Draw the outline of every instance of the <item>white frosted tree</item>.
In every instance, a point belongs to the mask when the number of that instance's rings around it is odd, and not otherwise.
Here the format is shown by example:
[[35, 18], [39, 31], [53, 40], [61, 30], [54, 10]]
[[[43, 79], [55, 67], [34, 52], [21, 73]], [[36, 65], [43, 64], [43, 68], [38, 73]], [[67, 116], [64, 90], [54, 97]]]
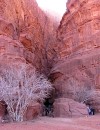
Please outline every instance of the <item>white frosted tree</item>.
[[68, 81], [68, 86], [69, 90], [67, 91], [70, 91], [73, 99], [79, 102], [86, 103], [87, 103], [95, 99], [98, 100], [100, 99], [100, 90], [97, 90], [95, 86], [89, 82], [87, 84], [89, 85], [86, 85], [84, 79], [83, 82], [81, 82], [74, 77], [71, 77]]
[[3, 69], [5, 70], [0, 71], [1, 72], [0, 81], [0, 100], [5, 102], [7, 104], [7, 108], [9, 115], [13, 121], [23, 121], [23, 118], [28, 106], [33, 103], [37, 101], [42, 102], [45, 98], [49, 96], [49, 92], [52, 90], [52, 86], [50, 82], [42, 75], [39, 75], [33, 68], [29, 67], [25, 66], [27, 65], [23, 65], [15, 70], [14, 67], [10, 67]]

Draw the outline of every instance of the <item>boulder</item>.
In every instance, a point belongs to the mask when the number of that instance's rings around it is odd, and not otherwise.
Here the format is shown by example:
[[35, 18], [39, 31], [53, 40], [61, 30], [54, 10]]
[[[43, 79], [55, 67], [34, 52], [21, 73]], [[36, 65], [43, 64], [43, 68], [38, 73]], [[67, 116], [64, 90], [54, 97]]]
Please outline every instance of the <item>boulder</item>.
[[71, 99], [65, 98], [59, 98], [55, 100], [54, 107], [54, 117], [78, 117], [85, 116], [89, 113], [87, 113], [87, 108], [85, 104], [77, 102]]
[[34, 105], [28, 107], [26, 112], [24, 116], [24, 120], [32, 120], [36, 117], [42, 114], [40, 113], [41, 111], [41, 105], [38, 103], [34, 103]]
[[5, 114], [5, 106], [1, 101], [0, 104], [0, 122], [2, 122], [2, 120]]

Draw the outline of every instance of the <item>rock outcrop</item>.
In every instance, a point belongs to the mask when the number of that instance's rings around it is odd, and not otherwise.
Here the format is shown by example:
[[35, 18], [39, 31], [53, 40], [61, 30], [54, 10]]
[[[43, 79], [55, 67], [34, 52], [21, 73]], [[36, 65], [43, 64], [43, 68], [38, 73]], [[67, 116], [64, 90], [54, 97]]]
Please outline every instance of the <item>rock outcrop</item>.
[[[18, 48], [17, 46], [15, 47], [17, 51], [18, 55], [20, 55], [19, 50], [20, 52], [19, 47], [24, 49], [23, 56], [23, 57], [26, 61], [26, 62], [30, 63], [36, 67], [39, 71], [44, 72], [46, 71], [47, 66], [47, 62], [51, 61], [54, 56], [53, 53], [53, 51], [52, 44], [53, 46], [55, 42], [55, 38], [57, 23], [55, 23], [53, 19], [47, 16], [46, 15], [38, 6], [35, 0], [6, 0], [3, 1], [0, 1], [0, 35], [5, 38], [5, 37], [11, 38], [12, 41], [10, 42], [11, 44], [8, 43], [9, 48], [14, 47], [13, 42], [14, 44], [17, 40], [17, 43], [19, 43]], [[2, 47], [0, 43], [0, 56], [5, 46], [6, 48], [6, 45], [2, 45]], [[12, 51], [14, 57], [15, 54], [16, 55], [14, 51]], [[2, 40], [1, 38], [0, 42]], [[6, 52], [7, 54], [7, 49]]]
[[[50, 80], [54, 83], [55, 91], [55, 96], [58, 100], [58, 103], [56, 100], [55, 102], [60, 108], [61, 112], [58, 112], [54, 115], [61, 116], [64, 114], [62, 104], [64, 105], [64, 109], [66, 108], [67, 104], [72, 102], [75, 103], [76, 109], [75, 113], [72, 113], [72, 117], [76, 113], [80, 115], [81, 112], [77, 113], [76, 111], [83, 111], [85, 107], [81, 109], [81, 103], [80, 105], [70, 99], [73, 99], [79, 102], [86, 102], [86, 101], [90, 102], [94, 105], [97, 110], [100, 110], [100, 99], [99, 101], [100, 96], [95, 95], [100, 93], [100, 0], [69, 0], [67, 3], [67, 10], [64, 15], [61, 21], [57, 31], [57, 42], [56, 39], [56, 29], [58, 24], [52, 18], [47, 16], [38, 6], [35, 0], [1, 0], [0, 3], [0, 63], [2, 63], [5, 69], [5, 65], [13, 65], [18, 66], [22, 64], [30, 64], [35, 67], [38, 71], [47, 75], [50, 73]], [[36, 107], [32, 107], [28, 108], [31, 114], [30, 115], [27, 111], [25, 119], [32, 119], [34, 115], [40, 114], [40, 106], [36, 104]], [[1, 115], [3, 115], [5, 111], [1, 111]], [[63, 103], [59, 105], [59, 101]], [[78, 104], [80, 107], [78, 110]], [[56, 104], [55, 109], [56, 111]], [[68, 116], [69, 114], [65, 115]]]
[[2, 121], [2, 117], [6, 116], [5, 115], [5, 106], [1, 101], [0, 103], [0, 123]]
[[[52, 60], [54, 57], [53, 44], [54, 46], [55, 42], [57, 23], [51, 18], [53, 17], [48, 17], [38, 6], [35, 0], [1, 0], [0, 3], [0, 63], [2, 63], [4, 69], [6, 65], [11, 66], [15, 64], [15, 66], [18, 66], [22, 64], [30, 64], [36, 68], [40, 73], [48, 74], [51, 64]], [[34, 114], [31, 114], [31, 118], [33, 118]], [[33, 113], [32, 109], [31, 113]], [[30, 118], [29, 116], [27, 117]]]
[[24, 116], [24, 120], [32, 120], [33, 118], [38, 116], [41, 115], [41, 105], [39, 103], [35, 103], [33, 106], [29, 106], [27, 109], [27, 111]]
[[[55, 62], [51, 71], [50, 78], [51, 76], [52, 81], [54, 84], [56, 91], [56, 98], [63, 98], [61, 97], [67, 98], [71, 98], [80, 102], [84, 102], [88, 100], [88, 103], [90, 103], [90, 97], [94, 97], [94, 95], [95, 91], [96, 91], [100, 92], [100, 1], [98, 0], [69, 0], [67, 4], [67, 11], [64, 15], [62, 19], [59, 27], [57, 33], [57, 37], [58, 43], [56, 48], [55, 48], [58, 53], [58, 57], [59, 57]], [[95, 97], [93, 101], [91, 101], [94, 106], [95, 106], [98, 111], [100, 108], [100, 101], [98, 100], [97, 100], [99, 97], [95, 95]]]
[[63, 98], [58, 98], [60, 99], [56, 99], [54, 105], [54, 116], [57, 117], [74, 117], [85, 116], [89, 113], [87, 113], [87, 109], [85, 105], [85, 104], [77, 102], [71, 99]]

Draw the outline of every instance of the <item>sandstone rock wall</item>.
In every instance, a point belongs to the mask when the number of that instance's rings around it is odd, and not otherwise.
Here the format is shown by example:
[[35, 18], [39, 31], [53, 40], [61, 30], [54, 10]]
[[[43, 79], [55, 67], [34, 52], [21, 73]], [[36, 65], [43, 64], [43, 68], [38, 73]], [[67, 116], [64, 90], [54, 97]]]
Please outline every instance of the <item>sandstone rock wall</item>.
[[[80, 102], [84, 101], [90, 93], [96, 91], [100, 92], [100, 4], [99, 0], [69, 0], [67, 4], [67, 10], [64, 15], [58, 28], [57, 33], [57, 42], [56, 39], [56, 30], [58, 23], [54, 22], [54, 21], [51, 17], [49, 18], [39, 9], [37, 4], [35, 0], [1, 0], [0, 3], [0, 63], [6, 65], [10, 65], [14, 64], [18, 65], [25, 64], [30, 64], [34, 66], [39, 71], [44, 73], [48, 75], [50, 71], [50, 77], [54, 85], [56, 91], [55, 96], [57, 98], [61, 98], [62, 102], [64, 98], [71, 98]], [[94, 104], [99, 111], [100, 108], [100, 101], [96, 95], [94, 96], [92, 95], [91, 99], [93, 99], [91, 104]], [[67, 102], [64, 101], [64, 110], [66, 107]], [[30, 108], [31, 113], [34, 113], [33, 109]], [[28, 118], [31, 118], [30, 115], [27, 114]], [[36, 109], [38, 110], [39, 105]]]
[[100, 46], [100, 38], [99, 40], [100, 32], [100, 20], [99, 22], [100, 14], [100, 4], [99, 0], [89, 1], [91, 0], [72, 0], [67, 3], [68, 10], [64, 15], [61, 22], [60, 26], [59, 26], [57, 35], [58, 37], [58, 41], [60, 41], [62, 47], [60, 53], [60, 57], [66, 57], [70, 56], [74, 57], [78, 55], [80, 55], [80, 56], [86, 53], [86, 54], [90, 52], [91, 51], [98, 51]]
[[[55, 87], [56, 91], [56, 98], [64, 97], [65, 98], [72, 98], [80, 102], [84, 101], [89, 96], [91, 91], [96, 91], [100, 92], [100, 1], [98, 0], [69, 0], [67, 4], [68, 9], [67, 10], [62, 19], [59, 27], [57, 33], [57, 40], [58, 44], [57, 45], [56, 50], [58, 53], [58, 57], [59, 57], [54, 64], [50, 76]], [[92, 105], [93, 103], [95, 107], [96, 105], [96, 109], [100, 109], [100, 101], [98, 100], [98, 96], [95, 95], [95, 97], [92, 101]], [[94, 97], [92, 94], [91, 98]]]
[[[15, 64], [16, 70], [18, 66], [22, 64], [30, 64], [36, 68], [39, 72], [43, 73], [48, 74], [54, 55], [53, 46], [55, 44], [55, 40], [57, 24], [52, 17], [48, 17], [38, 6], [35, 0], [0, 0], [0, 68], [2, 63], [2, 65], [4, 69], [6, 65], [11, 66]], [[30, 118], [32, 119], [33, 118], [35, 114], [40, 113], [34, 110], [38, 108], [38, 106], [35, 108], [29, 108], [31, 112], [31, 117], [30, 117], [29, 113], [26, 118]], [[4, 114], [1, 109], [1, 115]]]
[[[42, 11], [40, 9], [37, 4], [35, 0], [3, 0], [5, 1], [0, 1], [0, 34], [5, 40], [5, 36], [12, 39], [13, 40], [11, 45], [14, 46], [13, 43], [13, 42], [17, 41], [17, 43], [19, 42], [18, 48], [16, 47], [18, 51], [20, 46], [24, 48], [23, 57], [27, 62], [33, 64], [38, 70], [42, 71], [46, 71], [47, 61], [48, 63], [50, 58], [52, 60], [53, 55], [52, 52], [53, 50], [51, 44], [52, 46], [55, 42], [55, 35], [57, 23], [55, 23], [52, 19], [45, 15], [46, 14]], [[15, 52], [13, 52], [13, 55], [15, 55]], [[18, 53], [19, 55], [21, 54], [19, 53]], [[4, 46], [0, 47], [1, 48]]]

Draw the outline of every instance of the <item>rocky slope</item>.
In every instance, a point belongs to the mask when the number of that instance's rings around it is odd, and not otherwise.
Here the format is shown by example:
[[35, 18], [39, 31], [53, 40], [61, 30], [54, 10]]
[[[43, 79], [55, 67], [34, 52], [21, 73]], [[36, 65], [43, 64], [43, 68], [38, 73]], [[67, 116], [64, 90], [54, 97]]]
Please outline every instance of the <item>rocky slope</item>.
[[[57, 40], [58, 44], [57, 45], [56, 50], [58, 53], [58, 57], [59, 57], [54, 64], [50, 76], [55, 87], [56, 91], [56, 98], [60, 98], [64, 97], [65, 98], [71, 98], [79, 102], [81, 102], [85, 101], [90, 98], [91, 98], [92, 101], [89, 100], [88, 103], [92, 103], [97, 110], [100, 110], [100, 58], [100, 1], [98, 0], [69, 0], [67, 4], [67, 11], [64, 15], [62, 19], [59, 27], [57, 33]], [[63, 98], [62, 100], [63, 104], [64, 103]]]

